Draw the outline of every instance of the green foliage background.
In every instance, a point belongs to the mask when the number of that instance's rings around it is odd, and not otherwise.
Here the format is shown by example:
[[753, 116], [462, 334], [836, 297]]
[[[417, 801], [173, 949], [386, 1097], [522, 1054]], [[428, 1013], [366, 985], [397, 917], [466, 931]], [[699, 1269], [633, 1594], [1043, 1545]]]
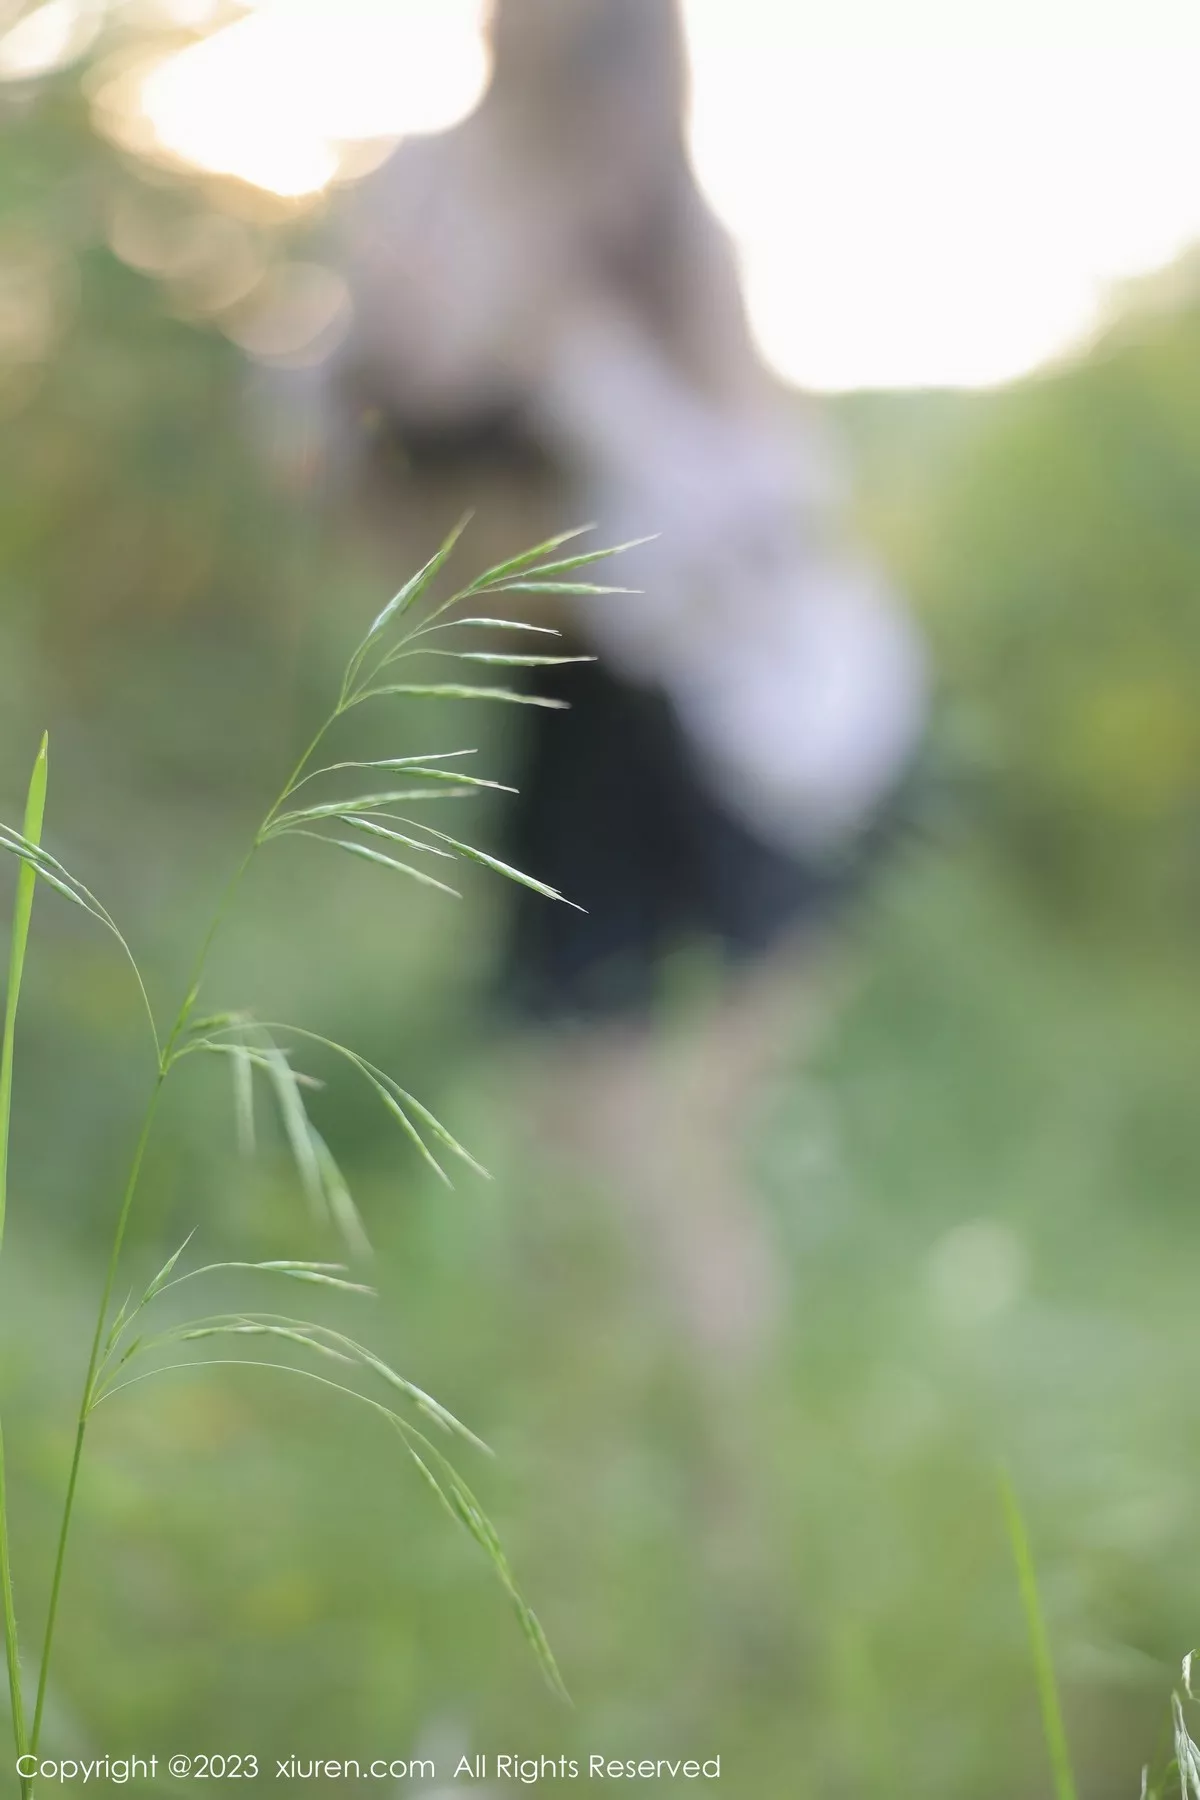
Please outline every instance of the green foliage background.
[[[788, 1342], [737, 1418], [758, 1501], [715, 1557], [705, 1517], [713, 1430], [732, 1423], [639, 1304], [605, 1197], [561, 1176], [509, 1112], [508, 1045], [480, 999], [499, 941], [498, 897], [479, 886], [460, 913], [308, 855], [262, 871], [212, 997], [302, 1019], [397, 1070], [501, 1173], [496, 1187], [435, 1191], [349, 1085], [334, 1081], [314, 1104], [381, 1242], [379, 1345], [495, 1442], [501, 1458], [480, 1480], [579, 1701], [569, 1714], [546, 1697], [501, 1600], [385, 1442], [334, 1407], [217, 1373], [145, 1388], [98, 1430], [70, 1572], [51, 1737], [74, 1751], [224, 1750], [321, 1756], [492, 1753], [722, 1754], [728, 1794], [1006, 1799], [1045, 1792], [1048, 1778], [993, 1470], [1003, 1456], [1026, 1503], [1085, 1793], [1125, 1797], [1160, 1740], [1174, 1664], [1200, 1631], [1193, 1520], [1200, 1467], [1194, 1313], [1200, 1149], [1196, 1056], [1200, 594], [1200, 289], [1190, 264], [1115, 303], [1112, 326], [1069, 365], [995, 395], [854, 398], [839, 408], [861, 470], [864, 523], [915, 597], [940, 659], [937, 806], [848, 932], [840, 1001], [767, 1101], [750, 1157], [796, 1288]], [[40, 363], [0, 358], [0, 799], [12, 819], [43, 727], [56, 745], [48, 838], [105, 898], [164, 987], [356, 632], [382, 596], [346, 544], [270, 479], [250, 437], [239, 354], [106, 247], [113, 205], [147, 178], [91, 132], [75, 74], [0, 109], [0, 245], [43, 282], [56, 326]], [[50, 903], [40, 906], [28, 981], [0, 1353], [19, 1563], [45, 1569], [94, 1277], [143, 1083], [133, 999], [108, 949]], [[245, 1172], [230, 1155], [224, 1090], [200, 1078], [155, 1143], [142, 1228], [146, 1267], [198, 1217], [213, 1255], [306, 1253], [284, 1156]], [[229, 195], [168, 184], [145, 191], [170, 214], [229, 204]], [[434, 749], [479, 740], [484, 722], [436, 723]], [[292, 227], [254, 221], [270, 247]]]

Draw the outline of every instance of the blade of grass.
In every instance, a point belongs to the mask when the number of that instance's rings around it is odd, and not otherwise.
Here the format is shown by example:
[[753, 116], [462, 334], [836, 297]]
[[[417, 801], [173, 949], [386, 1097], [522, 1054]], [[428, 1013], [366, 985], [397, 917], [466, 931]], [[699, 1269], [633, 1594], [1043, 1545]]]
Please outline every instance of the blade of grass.
[[280, 1275], [292, 1280], [318, 1285], [371, 1298], [376, 1297], [376, 1290], [368, 1285], [347, 1279], [349, 1271], [347, 1265], [338, 1263], [321, 1264], [307, 1261], [279, 1260], [260, 1262], [227, 1260], [198, 1267], [166, 1283], [157, 1292], [164, 1292], [209, 1274], [231, 1271]]
[[350, 1367], [354, 1367], [354, 1359], [321, 1342], [303, 1330], [247, 1318], [182, 1328], [150, 1343], [149, 1348], [164, 1342], [190, 1342], [223, 1335], [262, 1336], [281, 1338], [317, 1352]]
[[156, 1053], [160, 1053], [157, 1024], [141, 972], [129, 944], [110, 913], [88, 888], [38, 842], [0, 823], [0, 850], [16, 856], [32, 874], [38, 876], [53, 890], [82, 909], [104, 926], [117, 941], [134, 976], [154, 1041]]
[[542, 1626], [521, 1593], [495, 1529], [473, 1493], [446, 1457], [427, 1437], [408, 1422], [393, 1413], [392, 1422], [414, 1462], [451, 1516], [462, 1526], [483, 1551], [512, 1603], [522, 1630], [533, 1651], [547, 1684], [557, 1697], [570, 1704], [569, 1694]]
[[253, 1060], [243, 1046], [234, 1044], [231, 1048], [233, 1053], [231, 1065], [233, 1081], [235, 1126], [239, 1152], [244, 1158], [253, 1157], [256, 1147], [256, 1136], [253, 1083]]
[[[22, 858], [18, 873], [12, 925], [2, 1048], [0, 1052], [0, 1245], [2, 1249], [7, 1207], [7, 1189], [16, 1021], [25, 963], [35, 890], [39, 872], [30, 860]], [[23, 834], [25, 841], [39, 850], [48, 781], [48, 736], [44, 736], [35, 763], [28, 792]]]
[[420, 1157], [447, 1187], [452, 1186], [449, 1176], [425, 1143], [420, 1133], [399, 1102], [384, 1083], [374, 1075], [368, 1065], [359, 1059], [358, 1066], [410, 1141]]
[[[331, 1218], [351, 1253], [361, 1260], [371, 1258], [374, 1251], [361, 1216], [339, 1165], [324, 1139], [310, 1121], [310, 1131], [325, 1187]], [[311, 1273], [301, 1274], [293, 1270], [298, 1279], [329, 1283], [330, 1276]], [[348, 1288], [371, 1294], [374, 1290], [351, 1283]]]
[[[418, 1404], [419, 1409], [490, 1457], [490, 1448], [455, 1417], [403, 1379], [341, 1334], [302, 1322], [280, 1321], [286, 1329], [266, 1331], [267, 1315], [262, 1315], [258, 1320], [230, 1315], [228, 1320], [187, 1327], [174, 1334], [165, 1334], [159, 1342], [178, 1341], [184, 1337], [215, 1336], [236, 1329], [247, 1335], [285, 1336], [299, 1345], [321, 1351], [330, 1348], [315, 1341], [314, 1332], [359, 1354], [350, 1360], [367, 1361]], [[106, 1400], [126, 1389], [161, 1374], [219, 1367], [252, 1367], [272, 1369], [300, 1377], [348, 1396], [395, 1424], [403, 1432], [413, 1433], [451, 1473], [454, 1466], [408, 1421], [402, 1419], [394, 1410], [367, 1394], [297, 1365], [229, 1358], [204, 1358], [181, 1363], [162, 1364], [110, 1386], [101, 1397]], [[261, 1331], [244, 1332], [243, 1327], [261, 1325]]]
[[319, 842], [326, 843], [374, 864], [404, 875], [421, 885], [434, 889], [456, 899], [462, 898], [460, 892], [423, 871], [365, 845], [346, 840], [325, 837], [320, 834], [297, 831], [291, 835], [311, 837]]
[[[567, 703], [499, 688], [451, 685], [379, 685], [379, 658], [389, 656], [390, 627], [426, 593], [461, 532], [460, 525], [377, 617], [350, 659], [337, 702], [313, 734], [226, 885], [197, 952], [185, 998], [161, 1046], [155, 1030], [158, 1072], [144, 1113], [119, 1208], [84, 1378], [56, 1548], [28, 1746], [33, 1755], [40, 1741], [66, 1559], [86, 1433], [125, 1238], [165, 1082], [176, 1061], [193, 1048], [229, 1052], [235, 1048], [208, 1040], [186, 1041], [210, 954], [256, 852], [279, 825], [296, 826], [300, 818], [280, 818], [286, 801], [307, 774], [323, 741], [345, 713], [363, 700], [390, 695], [496, 701], [560, 709]], [[577, 557], [544, 560], [575, 533], [567, 532], [488, 570], [469, 586], [424, 610], [423, 630], [469, 596], [514, 579], [536, 585], [539, 591], [593, 591], [585, 585], [549, 579], [615, 552], [611, 548]], [[242, 1055], [271, 1077], [298, 1169], [313, 1198], [330, 1203], [296, 1076], [274, 1045], [242, 1039]], [[87, 890], [26, 835], [0, 828], [0, 850], [18, 855], [31, 872], [103, 921], [117, 936], [134, 969], [152, 1028], [155, 1022], [137, 966], [110, 916]], [[437, 833], [458, 851], [544, 893], [554, 893], [487, 855]], [[428, 1160], [444, 1175], [396, 1096], [379, 1082], [381, 1095]], [[382, 799], [376, 794], [350, 803], [361, 812], [373, 812], [408, 793]], [[415, 770], [424, 781], [439, 780], [454, 786], [454, 772], [423, 766]], [[545, 1644], [530, 1614], [522, 1622], [540, 1656]], [[474, 1503], [467, 1493], [455, 1495], [460, 1510], [479, 1523]], [[387, 860], [363, 844], [343, 847], [376, 862]], [[391, 1419], [396, 1416], [363, 1395], [354, 1395]], [[323, 817], [344, 815], [347, 802], [330, 807]], [[113, 1327], [119, 1336], [127, 1321], [122, 1308]], [[33, 1781], [21, 1783], [25, 1800], [32, 1794]], [[15, 1652], [15, 1626], [5, 1634]], [[20, 1702], [18, 1691], [14, 1707], [14, 1726]]]
[[[249, 1327], [258, 1326], [321, 1350], [332, 1346], [342, 1360], [380, 1377], [391, 1387], [404, 1395], [424, 1416], [448, 1434], [456, 1436], [489, 1458], [494, 1454], [488, 1445], [452, 1412], [359, 1341], [328, 1326], [282, 1314], [257, 1310], [250, 1312], [213, 1315], [183, 1323], [143, 1341], [138, 1350], [142, 1354], [172, 1344], [234, 1331], [249, 1334]], [[112, 1381], [106, 1391], [116, 1391]]]
[[[525, 551], [490, 567], [473, 579], [463, 591], [466, 594], [484, 591], [493, 584], [525, 570], [566, 543], [596, 529], [594, 522], [558, 534]], [[605, 551], [584, 552], [584, 560], [591, 560], [606, 553]]]
[[410, 609], [426, 591], [452, 552], [469, 520], [467, 514], [458, 522], [426, 564], [404, 585], [375, 619], [350, 660], [343, 688], [343, 700], [348, 697], [350, 688], [371, 648], [391, 623]]
[[140, 1310], [151, 1302], [167, 1286], [180, 1259], [188, 1247], [195, 1232], [194, 1228], [150, 1282], [145, 1290], [136, 1310]]
[[465, 782], [474, 785], [497, 788], [503, 785], [434, 766], [439, 763], [479, 754], [476, 749], [462, 749], [440, 753], [424, 753], [416, 756], [389, 758], [370, 761], [347, 761], [330, 764], [311, 770], [294, 783], [289, 795], [308, 783], [321, 777], [347, 771], [370, 770], [401, 770], [435, 780]]
[[327, 1198], [312, 1138], [309, 1120], [296, 1080], [295, 1072], [279, 1049], [271, 1043], [267, 1051], [267, 1073], [274, 1089], [280, 1118], [298, 1175], [310, 1202], [314, 1217], [319, 1220], [326, 1214]]
[[426, 1119], [435, 1134], [487, 1180], [489, 1174], [428, 1110], [415, 1101], [384, 1071], [350, 1048], [322, 1034], [279, 1021], [271, 1021], [260, 1028], [274, 1032], [290, 1032], [304, 1040], [323, 1047], [349, 1063], [377, 1093], [423, 1159], [447, 1187], [453, 1185], [445, 1171], [433, 1155], [404, 1109], [409, 1104]]
[[529, 668], [552, 667], [595, 662], [596, 657], [588, 655], [562, 656], [476, 651], [438, 651], [418, 650], [411, 653], [417, 655], [435, 655], [449, 657], [462, 661], [492, 666]]
[[371, 699], [399, 695], [406, 695], [413, 698], [479, 700], [513, 704], [537, 706], [555, 710], [566, 710], [568, 702], [504, 689], [455, 684], [391, 684], [378, 688], [367, 688], [356, 694], [350, 704], [355, 705]]
[[[424, 790], [407, 788], [381, 791], [318, 804], [278, 815], [270, 827], [269, 836], [281, 835], [299, 825], [337, 818], [350, 813], [362, 813], [381, 810], [391, 805], [422, 797]], [[460, 778], [454, 777], [455, 785]]]
[[[23, 1696], [21, 1685], [19, 1648], [8, 1536], [8, 1509], [3, 1430], [0, 1424], [0, 1586], [3, 1602], [6, 1660], [11, 1709], [13, 1741], [18, 1759], [26, 1753], [27, 1743]], [[23, 1779], [21, 1783], [22, 1797], [28, 1794], [28, 1783]]]
[[428, 1127], [439, 1140], [483, 1179], [491, 1181], [490, 1172], [459, 1142], [428, 1108], [381, 1071], [368, 1064], [363, 1064], [367, 1069], [383, 1080], [403, 1106], [410, 1108]]
[[355, 814], [338, 815], [341, 822], [352, 825], [358, 830], [369, 835], [376, 835], [384, 839], [426, 854], [434, 854], [451, 860], [451, 853], [400, 832], [369, 817]]
[[565, 596], [636, 595], [642, 591], [622, 586], [601, 585], [589, 583], [570, 583], [556, 580], [532, 580], [505, 582], [493, 590], [497, 592], [539, 593]]
[[[16, 1025], [38, 872], [31, 860], [21, 859], [14, 904], [2, 1046], [0, 1050], [0, 1245], [2, 1249], [6, 1217]], [[14, 1741], [18, 1758], [25, 1754], [27, 1743], [9, 1537], [7, 1490], [3, 1434], [0, 1426], [0, 1592], [2, 1596], [6, 1660]], [[23, 823], [23, 839], [36, 848], [40, 848], [48, 782], [48, 736], [44, 734], [31, 775]], [[28, 1782], [22, 1778], [22, 1795], [28, 1792]]]
[[1054, 1780], [1056, 1800], [1078, 1800], [1050, 1645], [1029, 1538], [1015, 1488], [1007, 1471], [1002, 1469], [999, 1476], [1000, 1493], [1008, 1537], [1016, 1568], [1022, 1606], [1025, 1618], [1046, 1744]]
[[406, 820], [410, 824], [449, 845], [461, 856], [477, 863], [515, 883], [525, 886], [545, 898], [560, 902], [582, 912], [584, 909], [568, 899], [559, 891], [493, 856], [432, 827]]
[[1175, 1693], [1172, 1697], [1172, 1718], [1176, 1765], [1180, 1780], [1181, 1800], [1200, 1800], [1200, 1754], [1188, 1730], [1179, 1696]]
[[[498, 587], [510, 585], [510, 578], [519, 577], [538, 578], [560, 575], [594, 563], [614, 557], [655, 540], [655, 534], [613, 545], [604, 546], [569, 557], [542, 563], [536, 561], [539, 551], [521, 559], [519, 568], [514, 565], [492, 571], [466, 591], [494, 590]], [[565, 536], [557, 542], [567, 541]]]
[[412, 640], [435, 633], [470, 627], [530, 633], [559, 637], [563, 634], [555, 628], [516, 619], [471, 616], [450, 618], [417, 630], [411, 634]]

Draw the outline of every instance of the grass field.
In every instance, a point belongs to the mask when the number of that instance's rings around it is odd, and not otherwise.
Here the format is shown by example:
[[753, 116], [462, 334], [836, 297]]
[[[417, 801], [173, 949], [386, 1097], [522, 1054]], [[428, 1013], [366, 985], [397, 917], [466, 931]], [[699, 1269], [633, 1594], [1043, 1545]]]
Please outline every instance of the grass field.
[[[1139, 1764], [1159, 1747], [1174, 1667], [1200, 1619], [1200, 1586], [1189, 1553], [1200, 1441], [1191, 1423], [1194, 1196], [1199, 1170], [1192, 1043], [1200, 972], [1149, 945], [1133, 961], [1059, 935], [997, 877], [980, 848], [944, 843], [908, 853], [855, 926], [813, 1047], [768, 1098], [752, 1164], [794, 1283], [786, 1346], [740, 1408], [710, 1398], [636, 1300], [626, 1253], [595, 1193], [564, 1191], [506, 1119], [493, 1040], [446, 1046], [439, 1104], [501, 1170], [499, 1187], [435, 1191], [344, 1104], [333, 1129], [357, 1144], [356, 1186], [383, 1246], [378, 1341], [497, 1444], [499, 1467], [477, 1471], [578, 1699], [571, 1713], [541, 1693], [534, 1668], [480, 1561], [451, 1535], [385, 1440], [361, 1422], [248, 1370], [176, 1376], [120, 1400], [98, 1427], [64, 1625], [55, 1735], [106, 1750], [218, 1746], [305, 1755], [449, 1753], [722, 1754], [725, 1790], [739, 1796], [1036, 1796], [1050, 1791], [1019, 1602], [1000, 1509], [998, 1464], [1011, 1468], [1034, 1544], [1084, 1793], [1099, 1800], [1136, 1793]], [[51, 1521], [42, 1504], [65, 1456], [83, 1277], [56, 1237], [27, 1226], [18, 1239], [5, 1363], [21, 1549], [46, 1557]], [[220, 1194], [210, 1235], [272, 1243], [284, 1200], [269, 1162], [244, 1195]], [[206, 1101], [171, 1124], [155, 1176], [186, 1193], [189, 1159], [211, 1124]], [[746, 1492], [713, 1515], [714, 1446], [735, 1442]]]

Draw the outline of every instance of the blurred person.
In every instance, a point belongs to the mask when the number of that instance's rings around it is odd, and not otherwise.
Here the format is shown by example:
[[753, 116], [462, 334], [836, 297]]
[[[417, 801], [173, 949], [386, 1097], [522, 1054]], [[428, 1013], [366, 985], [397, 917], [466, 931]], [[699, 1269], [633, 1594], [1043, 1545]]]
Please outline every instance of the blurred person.
[[[692, 1349], [736, 1367], [762, 1347], [781, 1302], [776, 1256], [740, 1166], [747, 1110], [804, 1012], [803, 968], [814, 926], [855, 885], [893, 811], [923, 727], [926, 679], [921, 648], [894, 595], [842, 536], [840, 471], [809, 407], [771, 381], [750, 339], [733, 251], [696, 185], [684, 142], [687, 90], [683, 32], [674, 0], [495, 0], [490, 23], [492, 80], [475, 114], [451, 131], [408, 141], [339, 205], [336, 252], [354, 301], [353, 328], [320, 377], [337, 478], [364, 502], [393, 558], [431, 544], [469, 506], [472, 557], [492, 562], [587, 516], [608, 542], [657, 534], [595, 576], [641, 590], [634, 596], [585, 597], [551, 621], [598, 661], [580, 669], [537, 672], [532, 684], [572, 710], [533, 714], [507, 856], [588, 910], [555, 908], [520, 894], [505, 985], [537, 1032], [532, 1082], [546, 1135], [621, 1204]], [[660, 1030], [663, 970], [678, 945], [704, 943], [722, 971], [718, 996], [681, 1033]]]

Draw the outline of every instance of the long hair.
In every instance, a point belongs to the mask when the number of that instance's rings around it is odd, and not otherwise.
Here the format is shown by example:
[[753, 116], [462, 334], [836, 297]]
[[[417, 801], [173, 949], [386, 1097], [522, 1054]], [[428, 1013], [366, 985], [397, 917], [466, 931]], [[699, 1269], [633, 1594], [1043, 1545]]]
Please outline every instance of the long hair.
[[661, 153], [681, 147], [687, 98], [687, 58], [677, 0], [492, 0], [489, 33], [493, 68], [490, 103], [519, 109], [531, 132], [588, 139], [596, 148], [605, 138], [613, 149], [632, 138], [643, 157], [657, 144]]

